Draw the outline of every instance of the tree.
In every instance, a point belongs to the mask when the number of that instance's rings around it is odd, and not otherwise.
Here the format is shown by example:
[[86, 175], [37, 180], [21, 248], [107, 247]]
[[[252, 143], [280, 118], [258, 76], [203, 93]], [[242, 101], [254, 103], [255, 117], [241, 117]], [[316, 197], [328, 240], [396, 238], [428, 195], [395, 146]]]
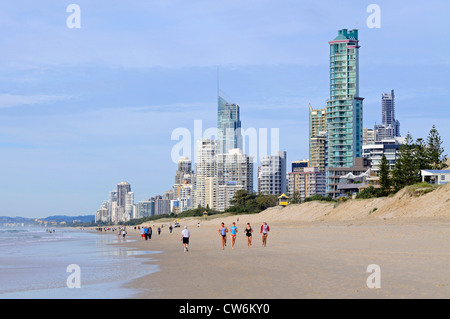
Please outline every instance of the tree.
[[300, 194], [298, 192], [294, 192], [294, 194], [292, 194], [292, 196], [290, 200], [290, 203], [293, 204], [300, 204], [301, 202]]
[[416, 164], [419, 169], [431, 169], [430, 157], [428, 148], [423, 139], [422, 138], [418, 138], [416, 139], [415, 148], [415, 156]]
[[440, 136], [434, 124], [431, 129], [427, 138], [427, 147], [428, 159], [430, 164], [430, 168], [436, 170], [440, 170], [448, 167], [449, 166], [445, 163], [447, 155], [444, 155], [444, 150], [442, 146], [442, 141]]
[[394, 168], [392, 172], [392, 180], [394, 188], [397, 191], [406, 186], [411, 185], [417, 183], [421, 181], [420, 170], [417, 159], [415, 157], [416, 150], [415, 152], [416, 146], [413, 142], [412, 135], [408, 132], [407, 136], [405, 138], [405, 143], [400, 147], [399, 156], [396, 161]]
[[270, 207], [276, 206], [278, 202], [277, 196], [273, 195], [266, 195], [260, 194], [256, 195], [245, 190], [237, 190], [233, 198], [230, 202], [232, 206], [225, 211], [227, 212], [239, 214], [240, 213], [257, 213]]
[[385, 154], [383, 154], [381, 158], [380, 164], [379, 167], [379, 175], [381, 190], [386, 194], [390, 192], [391, 188], [391, 180], [389, 175], [390, 173], [389, 164], [386, 158]]

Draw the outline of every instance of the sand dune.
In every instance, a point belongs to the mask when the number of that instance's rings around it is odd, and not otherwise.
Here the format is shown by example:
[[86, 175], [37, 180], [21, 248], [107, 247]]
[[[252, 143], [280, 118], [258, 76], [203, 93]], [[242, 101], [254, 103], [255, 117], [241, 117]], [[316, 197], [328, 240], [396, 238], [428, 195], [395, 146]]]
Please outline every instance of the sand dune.
[[[330, 202], [319, 202], [317, 201], [300, 204], [292, 204], [284, 208], [279, 206], [270, 208], [258, 214], [250, 215], [238, 215], [226, 217], [219, 217], [226, 222], [239, 218], [248, 222], [259, 223], [265, 220], [273, 222], [299, 222], [336, 221], [389, 219], [408, 218], [450, 218], [450, 184], [446, 184], [427, 194], [416, 196], [406, 189], [403, 189], [393, 196], [380, 198], [368, 199], [355, 199], [340, 203]], [[187, 225], [195, 225], [200, 218], [186, 218], [181, 222]], [[206, 222], [201, 217], [202, 223], [208, 224], [212, 223], [217, 224], [212, 215]]]
[[388, 197], [371, 199], [351, 200], [341, 203], [310, 202], [306, 203], [287, 206], [286, 208], [276, 207], [269, 209], [261, 213], [261, 217], [273, 220], [314, 221], [354, 220], [355, 219], [378, 218], [389, 219], [393, 218], [440, 217], [450, 217], [450, 184], [441, 186], [432, 192], [417, 197], [409, 193], [407, 189], [402, 190], [392, 197]]

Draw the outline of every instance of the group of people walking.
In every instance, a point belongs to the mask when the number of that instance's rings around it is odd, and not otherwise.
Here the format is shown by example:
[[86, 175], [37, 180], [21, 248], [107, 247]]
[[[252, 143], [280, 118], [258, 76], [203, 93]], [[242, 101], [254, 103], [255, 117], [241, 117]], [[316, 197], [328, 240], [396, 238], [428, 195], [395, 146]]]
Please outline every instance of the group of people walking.
[[[236, 222], [233, 222], [231, 227], [229, 229], [225, 225], [223, 221], [218, 231], [221, 238], [222, 250], [224, 250], [227, 245], [227, 234], [230, 233], [231, 244], [231, 248], [234, 249], [238, 232], [238, 227], [236, 226]], [[190, 232], [185, 225], [184, 228], [181, 232], [181, 241], [184, 247], [184, 252], [187, 252], [189, 250], [189, 246]], [[142, 240], [151, 240], [153, 231], [151, 226], [138, 226], [139, 232], [140, 230]], [[260, 233], [262, 236], [262, 246], [265, 247], [267, 246], [267, 239], [270, 228], [266, 221], [264, 221], [260, 229]], [[252, 245], [252, 241], [254, 229], [248, 222], [244, 230], [244, 234], [246, 238], [248, 248]], [[126, 232], [125, 227], [119, 228], [119, 236], [121, 233], [125, 239]], [[173, 228], [171, 224], [169, 228], [170, 233], [172, 233]], [[162, 233], [161, 232], [161, 228], [158, 228], [158, 234]]]
[[[227, 242], [227, 237], [228, 229], [222, 221], [220, 228], [218, 230], [220, 237], [221, 235], [222, 250], [224, 250]], [[261, 228], [260, 232], [262, 235], [262, 244], [265, 248], [267, 244], [267, 239], [270, 228], [265, 220]], [[238, 229], [235, 222], [233, 222], [230, 228], [231, 247], [233, 250], [236, 241], [236, 237], [238, 232]], [[253, 229], [248, 222], [244, 231], [247, 241], [247, 247], [249, 248], [252, 244], [252, 239]]]

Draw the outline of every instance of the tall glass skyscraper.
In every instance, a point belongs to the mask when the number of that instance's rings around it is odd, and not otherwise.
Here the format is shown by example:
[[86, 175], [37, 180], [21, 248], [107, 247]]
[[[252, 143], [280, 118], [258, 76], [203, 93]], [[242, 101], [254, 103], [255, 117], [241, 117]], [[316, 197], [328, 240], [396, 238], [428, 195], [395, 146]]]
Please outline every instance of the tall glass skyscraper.
[[382, 93], [382, 124], [376, 124], [374, 127], [376, 141], [381, 141], [385, 139], [393, 139], [396, 137], [400, 137], [400, 122], [395, 119], [395, 99], [394, 90], [391, 90], [391, 93]]
[[333, 40], [329, 42], [330, 48], [330, 97], [327, 102], [326, 113], [327, 143], [327, 167], [352, 167], [354, 164], [354, 157], [362, 157], [363, 102], [363, 98], [359, 97], [359, 49], [358, 30], [350, 30], [344, 29], [338, 31], [338, 36]]
[[238, 148], [242, 150], [242, 136], [241, 132], [240, 109], [239, 105], [230, 103], [225, 100], [225, 99], [218, 95], [218, 119], [217, 123], [218, 131], [219, 153], [226, 154], [232, 149]]

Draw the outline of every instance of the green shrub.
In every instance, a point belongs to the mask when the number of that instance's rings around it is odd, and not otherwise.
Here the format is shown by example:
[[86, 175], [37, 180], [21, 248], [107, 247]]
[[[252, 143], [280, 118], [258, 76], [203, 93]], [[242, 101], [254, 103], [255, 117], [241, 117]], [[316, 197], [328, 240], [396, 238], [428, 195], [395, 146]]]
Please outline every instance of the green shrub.
[[386, 195], [387, 194], [380, 189], [375, 188], [372, 186], [370, 186], [361, 191], [356, 195], [356, 199], [366, 199], [373, 198], [382, 197]]
[[321, 201], [336, 202], [336, 200], [332, 199], [331, 196], [315, 195], [305, 198], [304, 202], [317, 201]]

